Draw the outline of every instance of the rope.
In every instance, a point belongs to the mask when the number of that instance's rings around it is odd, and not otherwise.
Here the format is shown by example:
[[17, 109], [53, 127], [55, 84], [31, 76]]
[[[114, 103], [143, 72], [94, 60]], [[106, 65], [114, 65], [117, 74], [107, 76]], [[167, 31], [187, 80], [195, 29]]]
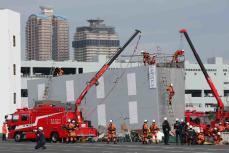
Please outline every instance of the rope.
[[[115, 79], [114, 84], [110, 90], [109, 90], [104, 99], [103, 99], [98, 103], [100, 104], [105, 103], [106, 100], [118, 84], [120, 79], [121, 79], [126, 72], [127, 69], [125, 69], [122, 74]], [[127, 67], [129, 66], [130, 62], [131, 62], [134, 55], [135, 54], [138, 47], [139, 42], [141, 38], [141, 35], [139, 35], [136, 45], [132, 54], [128, 63], [127, 62]], [[90, 110], [88, 114], [87, 112], [86, 118], [88, 118], [89, 115], [90, 117], [91, 113], [93, 113], [96, 109], [96, 107], [94, 107], [91, 111]]]

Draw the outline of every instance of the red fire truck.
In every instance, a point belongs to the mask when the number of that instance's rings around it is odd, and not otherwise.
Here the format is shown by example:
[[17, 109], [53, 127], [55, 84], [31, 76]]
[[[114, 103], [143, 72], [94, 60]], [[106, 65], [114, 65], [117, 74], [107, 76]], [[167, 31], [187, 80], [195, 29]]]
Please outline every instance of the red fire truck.
[[98, 80], [106, 71], [113, 62], [128, 45], [137, 35], [141, 31], [137, 30], [130, 38], [122, 47], [118, 49], [114, 56], [109, 59], [90, 81], [86, 87], [82, 92], [78, 98], [75, 103], [75, 111], [70, 111], [66, 110], [64, 106], [58, 106], [51, 104], [39, 104], [32, 108], [25, 108], [19, 109], [14, 113], [6, 116], [6, 121], [8, 125], [9, 129], [9, 138], [15, 139], [15, 141], [27, 140], [36, 139], [35, 131], [39, 126], [43, 127], [46, 140], [47, 138], [54, 142], [58, 141], [59, 139], [66, 138], [68, 134], [65, 126], [68, 120], [75, 120], [78, 125], [78, 127], [75, 131], [78, 138], [82, 138], [97, 137], [97, 130], [90, 125], [90, 121], [85, 121], [79, 108], [80, 105], [87, 92], [88, 92], [93, 85], [97, 85]]
[[200, 127], [204, 129], [206, 129], [207, 125], [210, 125], [211, 127], [215, 127], [217, 123], [221, 122], [223, 124], [226, 122], [224, 121], [229, 121], [229, 112], [225, 111], [224, 104], [215, 86], [207, 72], [201, 60], [192, 43], [190, 39], [186, 29], [182, 29], [181, 28], [180, 33], [183, 33], [185, 37], [188, 42], [191, 49], [204, 75], [207, 82], [210, 87], [213, 94], [217, 102], [216, 109], [216, 111], [214, 112], [204, 112], [190, 111], [186, 111], [185, 113], [186, 121], [188, 122], [195, 127]]

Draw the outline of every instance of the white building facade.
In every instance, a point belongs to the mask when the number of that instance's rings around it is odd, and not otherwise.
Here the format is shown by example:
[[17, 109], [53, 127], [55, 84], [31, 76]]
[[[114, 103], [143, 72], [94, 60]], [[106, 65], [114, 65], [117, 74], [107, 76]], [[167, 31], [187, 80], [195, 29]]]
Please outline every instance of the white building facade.
[[[0, 49], [1, 53], [0, 68], [0, 85], [1, 83], [0, 91], [1, 95], [0, 96], [0, 106], [1, 104], [0, 111], [0, 124], [1, 126], [5, 119], [5, 115], [8, 114], [13, 113], [16, 109], [21, 107], [21, 78], [20, 74], [21, 64], [21, 56], [20, 23], [20, 14], [11, 10], [5, 9], [0, 9], [0, 18], [1, 22], [0, 29]], [[1, 132], [1, 127], [0, 129], [0, 134]]]
[[[186, 110], [191, 110], [204, 111], [202, 112], [209, 111], [213, 111], [215, 110], [215, 106], [217, 102], [200, 68], [198, 64], [189, 63], [187, 60], [185, 63], [185, 96]], [[225, 106], [229, 106], [229, 65], [223, 63], [223, 58], [219, 57], [213, 57], [215, 58], [210, 58], [208, 59], [206, 64], [204, 64], [205, 67], [210, 77], [217, 89], [220, 96], [223, 101]]]

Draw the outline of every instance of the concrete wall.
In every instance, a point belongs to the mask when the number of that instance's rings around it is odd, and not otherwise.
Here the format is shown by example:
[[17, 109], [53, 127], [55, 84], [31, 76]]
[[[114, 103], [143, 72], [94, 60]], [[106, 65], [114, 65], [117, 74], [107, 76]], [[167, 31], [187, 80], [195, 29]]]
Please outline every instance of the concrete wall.
[[[125, 121], [132, 129], [136, 129], [141, 128], [142, 124], [145, 119], [149, 120], [150, 122], [154, 119], [161, 124], [163, 118], [167, 116], [172, 123], [175, 118], [170, 118], [168, 112], [166, 88], [166, 84], [162, 82], [162, 75], [164, 80], [167, 80], [167, 83], [173, 83], [176, 91], [174, 99], [173, 106], [176, 111], [174, 116], [179, 118], [183, 117], [184, 111], [184, 75], [183, 68], [171, 68], [169, 69], [156, 67], [156, 77], [154, 78], [156, 83], [156, 88], [150, 88], [149, 78], [150, 80], [149, 71], [149, 66], [141, 66], [141, 67], [111, 70], [107, 71], [99, 81], [99, 86], [93, 86], [82, 102], [81, 108], [83, 112], [83, 116], [88, 120], [92, 121], [93, 126], [98, 127], [99, 125], [103, 125], [111, 119], [117, 124], [118, 129], [120, 129], [120, 124]], [[96, 73], [89, 73], [85, 74], [82, 74], [63, 76], [53, 78], [50, 82], [46, 79], [28, 81], [28, 85], [29, 107], [34, 106], [34, 101], [38, 100], [42, 100], [42, 93], [44, 89], [44, 83], [49, 84], [49, 99], [64, 102], [70, 102], [74, 103], [75, 99], [79, 96], [80, 92], [85, 88], [86, 84], [92, 77]]]
[[[0, 49], [1, 53], [0, 68], [0, 85], [1, 83], [0, 91], [1, 95], [0, 96], [0, 124], [1, 126], [5, 119], [4, 117], [6, 114], [13, 113], [16, 109], [17, 108], [21, 107], [21, 91], [20, 93], [21, 85], [20, 71], [21, 65], [21, 58], [20, 25], [20, 14], [16, 12], [6, 9], [0, 9], [0, 21], [1, 19], [0, 31], [1, 35], [0, 36]], [[13, 39], [14, 35], [15, 37], [15, 44], [14, 46]], [[15, 65], [15, 74], [14, 71], [14, 63]], [[14, 98], [14, 94], [15, 92], [16, 96]], [[0, 134], [2, 129], [0, 127]]]

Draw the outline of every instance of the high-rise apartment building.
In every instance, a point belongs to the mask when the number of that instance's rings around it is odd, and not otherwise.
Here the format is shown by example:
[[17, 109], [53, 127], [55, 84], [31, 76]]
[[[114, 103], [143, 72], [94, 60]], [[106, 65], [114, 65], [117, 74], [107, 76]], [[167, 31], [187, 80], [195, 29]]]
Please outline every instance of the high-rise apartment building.
[[39, 14], [33, 14], [28, 18], [26, 26], [26, 56], [27, 60], [55, 60], [60, 61], [69, 59], [69, 26], [67, 21], [66, 18], [59, 16], [53, 14], [53, 9], [49, 7], [40, 7], [41, 9], [41, 13]]
[[78, 27], [74, 36], [74, 40], [72, 43], [72, 45], [74, 49], [74, 54], [75, 60], [89, 62], [98, 61], [98, 55], [107, 55], [108, 57], [115, 53], [119, 47], [119, 41], [117, 33], [115, 32], [115, 28], [110, 26], [106, 26], [103, 22], [105, 20], [97, 19], [87, 20], [91, 24], [88, 26]]

